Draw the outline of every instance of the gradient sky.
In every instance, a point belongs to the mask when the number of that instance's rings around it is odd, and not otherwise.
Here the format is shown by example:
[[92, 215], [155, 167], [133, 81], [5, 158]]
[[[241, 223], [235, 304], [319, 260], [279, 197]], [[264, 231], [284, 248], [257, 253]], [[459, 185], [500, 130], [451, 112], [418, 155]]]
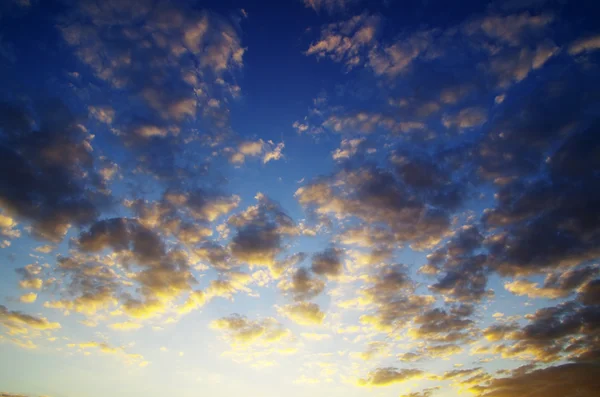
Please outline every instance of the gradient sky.
[[0, 8], [0, 396], [100, 397], [111, 396], [251, 396], [538, 397], [593, 397], [600, 388], [600, 33], [596, 1], [538, 0], [455, 1], [437, 0], [299, 0], [261, 1], [105, 0], [2, 0]]

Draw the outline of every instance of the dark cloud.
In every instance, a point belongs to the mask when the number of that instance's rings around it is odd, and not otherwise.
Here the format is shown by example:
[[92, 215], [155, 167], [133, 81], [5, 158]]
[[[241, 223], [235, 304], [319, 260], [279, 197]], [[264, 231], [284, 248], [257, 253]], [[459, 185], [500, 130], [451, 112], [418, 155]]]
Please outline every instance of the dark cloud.
[[468, 225], [458, 230], [445, 246], [435, 251], [428, 256], [428, 264], [421, 271], [430, 274], [440, 274], [438, 282], [429, 286], [432, 291], [442, 294], [450, 299], [468, 302], [478, 301], [491, 293], [486, 289], [489, 270], [486, 266], [488, 257], [484, 254], [478, 254], [477, 251], [481, 249], [484, 238], [478, 227]]
[[[505, 231], [489, 242], [489, 249], [494, 258], [494, 267], [505, 273], [526, 272], [534, 272], [549, 268], [572, 266], [597, 257], [600, 253], [597, 248], [600, 236], [600, 221], [594, 210], [600, 202], [600, 191], [597, 186], [593, 162], [588, 162], [590, 169], [575, 175], [569, 169], [572, 165], [562, 164], [559, 171], [551, 170], [549, 178], [545, 177], [529, 182], [517, 180], [499, 190], [497, 207], [485, 214], [484, 221], [488, 227], [498, 227]], [[587, 155], [591, 158], [599, 143], [596, 123], [584, 131], [569, 137], [556, 153], [564, 163], [569, 156], [576, 159], [579, 155], [577, 150], [569, 155], [567, 151], [576, 147], [573, 141], [585, 140], [588, 149], [580, 153], [581, 158]], [[563, 178], [561, 172], [569, 172], [569, 177]], [[552, 155], [550, 164], [554, 163]], [[539, 208], [545, 209], [540, 213]]]
[[110, 266], [97, 258], [81, 254], [75, 254], [70, 257], [58, 257], [55, 272], [60, 278], [60, 289], [62, 297], [60, 299], [47, 301], [44, 306], [49, 308], [60, 309], [66, 312], [72, 311], [88, 315], [93, 315], [98, 312], [112, 308], [117, 305], [119, 288], [121, 284], [118, 273]]
[[0, 149], [1, 153], [0, 194], [0, 206], [9, 214], [31, 222], [34, 236], [56, 242], [60, 241], [71, 226], [83, 226], [94, 221], [103, 205], [108, 203], [108, 199], [104, 194], [99, 192], [103, 186], [94, 168], [94, 158], [92, 154], [92, 135], [79, 123], [66, 106], [59, 101], [44, 101], [33, 104], [34, 113], [28, 111], [24, 104], [0, 102]]
[[14, 334], [27, 333], [27, 329], [30, 328], [36, 330], [52, 330], [61, 328], [60, 324], [56, 322], [50, 322], [47, 318], [34, 316], [18, 311], [12, 311], [3, 305], [0, 305], [0, 324]]
[[325, 290], [325, 282], [322, 280], [313, 276], [309, 269], [301, 267], [294, 272], [289, 281], [282, 281], [279, 285], [282, 291], [292, 294], [294, 300], [299, 301], [309, 300], [317, 296]]
[[284, 211], [279, 205], [262, 194], [257, 195], [258, 204], [249, 207], [244, 211], [229, 218], [227, 223], [236, 230], [229, 245], [229, 249], [236, 260], [253, 265], [267, 266], [278, 275], [281, 271], [277, 257], [283, 250], [284, 238], [297, 235], [299, 231], [294, 221]]
[[343, 269], [342, 258], [343, 250], [336, 248], [328, 248], [323, 251], [313, 255], [311, 269], [315, 274], [333, 277], [340, 275]]
[[[534, 88], [532, 92], [523, 95], [506, 105], [490, 125], [489, 131], [477, 146], [479, 171], [485, 178], [512, 177], [529, 174], [538, 171], [544, 162], [549, 150], [557, 141], [565, 138], [572, 132], [584, 127], [594, 113], [592, 109], [599, 99], [596, 88], [599, 82], [593, 71], [587, 71], [578, 66], [572, 65], [565, 70], [553, 71]], [[559, 161], [555, 157], [553, 161]]]
[[584, 286], [581, 290], [578, 298], [583, 304], [588, 305], [600, 305], [600, 279], [596, 279], [591, 281]]
[[409, 330], [409, 334], [416, 339], [428, 341], [443, 342], [463, 342], [472, 338], [474, 329], [474, 321], [468, 318], [473, 314], [474, 308], [469, 305], [462, 304], [446, 310], [438, 308], [429, 310], [422, 314], [415, 317], [414, 320], [415, 327]]
[[375, 274], [369, 277], [367, 285], [359, 291], [359, 301], [369, 308], [373, 308], [375, 312], [359, 317], [362, 323], [369, 324], [379, 330], [390, 332], [396, 327], [404, 326], [416, 315], [428, 309], [435, 300], [432, 296], [415, 294], [415, 285], [402, 266], [386, 266]]
[[[100, 309], [104, 309], [123, 301], [125, 310], [135, 317], [144, 317], [151, 316], [163, 309], [166, 303], [191, 290], [196, 281], [191, 272], [188, 254], [177, 247], [168, 248], [160, 235], [144, 226], [135, 219], [123, 218], [115, 218], [98, 221], [86, 231], [81, 233], [78, 239], [74, 240], [73, 246], [81, 252], [77, 258], [60, 258], [58, 270], [71, 277], [71, 283], [68, 292], [72, 297], [49, 303], [49, 307], [78, 311], [91, 315]], [[107, 248], [116, 254], [115, 258], [120, 268], [127, 272], [127, 277], [119, 276], [105, 262], [98, 259], [95, 266], [84, 255], [101, 253]], [[127, 285], [124, 281], [133, 282], [140, 287], [136, 291], [144, 300], [137, 299], [125, 288], [118, 288], [120, 284]]]
[[454, 195], [441, 189], [439, 193], [424, 193], [422, 197], [395, 177], [393, 173], [385, 169], [368, 166], [364, 166], [359, 168], [341, 171], [326, 180], [320, 181], [301, 188], [296, 193], [300, 203], [323, 215], [332, 215], [338, 218], [354, 217], [368, 224], [382, 224], [388, 227], [397, 244], [410, 243], [417, 249], [425, 249], [435, 244], [449, 231], [450, 222], [447, 204], [456, 202]]
[[496, 350], [506, 357], [513, 357], [544, 362], [553, 362], [561, 359], [580, 360], [586, 360], [597, 355], [600, 332], [600, 312], [597, 305], [585, 306], [576, 301], [569, 301], [556, 306], [539, 309], [533, 314], [527, 316], [529, 322], [521, 328], [515, 323], [494, 325], [484, 330], [484, 334], [488, 340], [494, 341], [507, 340], [514, 341], [509, 344], [502, 344]]
[[532, 298], [543, 298], [554, 299], [566, 297], [581, 289], [579, 288], [584, 284], [588, 285], [588, 281], [595, 276], [599, 272], [597, 266], [586, 266], [570, 270], [560, 273], [552, 273], [547, 276], [540, 288], [538, 284], [525, 280], [518, 279], [514, 281], [505, 283], [505, 288], [516, 295], [525, 295]]
[[537, 370], [524, 375], [493, 379], [488, 385], [479, 387], [478, 391], [482, 397], [510, 397], [515, 396], [538, 397], [557, 397], [570, 396], [591, 397], [597, 395], [597, 391], [600, 387], [600, 367], [596, 364], [568, 364]]
[[237, 267], [237, 264], [231, 260], [231, 254], [227, 248], [217, 243], [212, 242], [208, 242], [199, 245], [193, 248], [193, 253], [197, 255], [201, 261], [205, 261], [214, 268], [221, 271], [227, 271]]

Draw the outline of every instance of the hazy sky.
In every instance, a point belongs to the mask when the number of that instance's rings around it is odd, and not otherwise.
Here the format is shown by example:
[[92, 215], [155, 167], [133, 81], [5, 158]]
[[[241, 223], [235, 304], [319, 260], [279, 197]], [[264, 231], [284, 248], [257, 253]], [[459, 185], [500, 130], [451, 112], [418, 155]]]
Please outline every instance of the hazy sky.
[[600, 388], [600, 10], [593, 0], [498, 0], [494, 1], [392, 0], [166, 1], [162, 0], [2, 0], [0, 8], [0, 396], [101, 397], [112, 396], [403, 397], [593, 397]]

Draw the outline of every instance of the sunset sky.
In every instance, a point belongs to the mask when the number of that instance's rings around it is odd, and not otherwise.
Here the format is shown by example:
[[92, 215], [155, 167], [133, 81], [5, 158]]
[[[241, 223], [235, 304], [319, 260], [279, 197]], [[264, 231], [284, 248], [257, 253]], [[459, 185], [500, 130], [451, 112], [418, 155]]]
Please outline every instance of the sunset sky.
[[600, 388], [600, 4], [592, 0], [280, 0], [276, 1], [224, 0], [0, 0], [0, 397], [241, 397], [458, 397], [593, 397]]

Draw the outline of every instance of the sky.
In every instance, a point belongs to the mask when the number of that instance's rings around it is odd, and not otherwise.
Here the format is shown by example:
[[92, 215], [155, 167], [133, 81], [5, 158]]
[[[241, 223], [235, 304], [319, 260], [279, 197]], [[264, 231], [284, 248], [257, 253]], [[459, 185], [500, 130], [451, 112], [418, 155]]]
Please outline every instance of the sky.
[[3, 0], [0, 5], [0, 397], [210, 396], [447, 397], [593, 397], [600, 388], [600, 50], [599, 5], [591, 0], [281, 0], [277, 1], [89, 0]]

